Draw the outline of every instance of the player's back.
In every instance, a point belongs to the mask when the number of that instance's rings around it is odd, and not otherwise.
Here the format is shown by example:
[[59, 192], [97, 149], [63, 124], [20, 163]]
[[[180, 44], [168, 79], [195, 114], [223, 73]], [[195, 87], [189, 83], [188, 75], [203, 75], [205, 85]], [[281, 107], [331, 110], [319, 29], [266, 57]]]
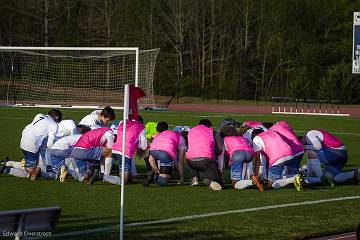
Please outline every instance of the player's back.
[[87, 115], [84, 118], [83, 117], [79, 123], [80, 124], [85, 125], [91, 128], [92, 129], [100, 128], [101, 127], [105, 127], [103, 123], [98, 120], [98, 114], [102, 113], [101, 112], [101, 110], [96, 110]]
[[58, 130], [56, 136], [57, 139], [59, 139], [66, 136], [73, 135], [76, 131], [76, 123], [74, 120], [70, 119], [66, 119], [61, 121], [60, 121], [58, 125]]
[[80, 134], [73, 134], [75, 135], [66, 136], [62, 138], [55, 142], [51, 149], [56, 149], [63, 150], [68, 149], [74, 146], [79, 139], [82, 135]]
[[22, 133], [22, 136], [20, 146], [22, 149], [33, 152], [36, 152], [43, 141], [49, 134], [49, 132], [56, 133], [58, 128], [58, 125], [50, 116], [42, 114], [37, 114], [34, 118], [32, 122], [25, 127]]

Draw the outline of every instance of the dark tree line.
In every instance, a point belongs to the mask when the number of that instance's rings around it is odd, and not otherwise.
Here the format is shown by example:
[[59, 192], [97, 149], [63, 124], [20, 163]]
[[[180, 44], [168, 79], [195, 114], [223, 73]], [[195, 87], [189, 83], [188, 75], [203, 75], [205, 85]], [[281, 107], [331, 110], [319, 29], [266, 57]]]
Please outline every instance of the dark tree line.
[[360, 1], [350, 0], [2, 0], [0, 8], [0, 44], [16, 46], [117, 46], [121, 47], [138, 46], [142, 49], [162, 48], [157, 63], [155, 81], [155, 92], [160, 95], [172, 95], [178, 87], [179, 96], [194, 96], [206, 98], [241, 99], [268, 99], [272, 96], [286, 96], [304, 98], [339, 99], [346, 103], [360, 103], [360, 78], [351, 74], [353, 11], [360, 11]]

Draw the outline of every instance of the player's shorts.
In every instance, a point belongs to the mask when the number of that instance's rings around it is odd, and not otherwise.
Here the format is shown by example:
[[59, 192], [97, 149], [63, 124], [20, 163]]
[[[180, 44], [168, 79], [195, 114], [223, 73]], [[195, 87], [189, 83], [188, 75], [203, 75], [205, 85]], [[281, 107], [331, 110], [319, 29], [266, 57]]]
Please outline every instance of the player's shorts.
[[40, 156], [39, 152], [34, 153], [21, 149], [23, 153], [25, 161], [26, 161], [25, 167], [28, 168], [30, 168], [37, 167], [37, 166], [39, 162], [39, 156]]
[[293, 176], [299, 173], [299, 169], [301, 161], [302, 161], [304, 154], [305, 153], [301, 153], [301, 154], [296, 155], [293, 159], [290, 164], [286, 165], [287, 171], [286, 175], [289, 177]]
[[71, 154], [72, 149], [63, 149], [65, 150], [59, 149], [51, 149], [50, 152], [51, 159], [52, 169], [55, 174], [59, 174], [60, 172], [61, 167], [65, 165], [65, 159], [69, 157]]
[[80, 148], [74, 148], [71, 153], [72, 155], [75, 159], [84, 160], [100, 160], [100, 159], [102, 155], [102, 147], [97, 147], [93, 148], [86, 149]]
[[341, 172], [342, 168], [344, 167], [346, 163], [348, 158], [348, 154], [346, 149], [339, 150], [339, 149], [324, 148], [324, 149], [316, 151], [315, 152], [320, 161], [325, 167], [324, 171], [325, 173], [329, 173], [334, 177]]
[[90, 172], [90, 169], [92, 165], [93, 167], [93, 163], [89, 161], [85, 160], [82, 160], [74, 158], [74, 160], [75, 164], [78, 169], [78, 172], [82, 175], [84, 175]]
[[[130, 173], [132, 168], [131, 165], [132, 167], [132, 159], [129, 158], [125, 156], [125, 161], [124, 172], [126, 173]], [[113, 158], [118, 161], [119, 166], [119, 170], [121, 173], [122, 169], [122, 154], [113, 153]]]
[[253, 158], [253, 154], [251, 152], [245, 151], [235, 151], [232, 156], [231, 159], [231, 164], [230, 168], [231, 174], [231, 179], [237, 181], [242, 179], [243, 164], [249, 162], [251, 162]]
[[296, 157], [295, 157], [284, 162], [276, 165], [271, 165], [273, 166], [269, 167], [268, 175], [268, 179], [272, 181], [278, 180], [282, 178], [282, 174], [285, 166], [287, 167], [287, 177], [291, 177], [297, 174], [298, 174], [299, 170], [300, 164], [302, 157], [300, 159], [300, 155]]
[[172, 167], [173, 165], [173, 161], [169, 154], [165, 151], [159, 150], [152, 150], [151, 149], [150, 154], [155, 160], [160, 162], [160, 167]]

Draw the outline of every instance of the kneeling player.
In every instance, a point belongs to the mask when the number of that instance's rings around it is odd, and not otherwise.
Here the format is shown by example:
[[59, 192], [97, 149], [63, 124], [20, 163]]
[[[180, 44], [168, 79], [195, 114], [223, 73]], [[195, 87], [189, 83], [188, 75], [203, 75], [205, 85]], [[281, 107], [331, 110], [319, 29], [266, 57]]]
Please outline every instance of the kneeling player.
[[216, 159], [216, 155], [218, 155], [222, 152], [222, 148], [218, 142], [215, 133], [211, 127], [212, 125], [210, 120], [206, 119], [201, 119], [199, 125], [194, 127], [189, 131], [188, 136], [188, 148], [186, 153], [187, 163], [192, 171], [192, 177], [196, 177], [197, 172], [203, 172], [205, 176], [204, 183], [208, 186], [213, 190], [221, 190], [224, 184], [218, 166]]
[[[285, 178], [282, 177], [282, 173], [285, 166], [289, 169], [299, 169], [299, 165], [298, 161], [294, 160], [293, 152], [291, 148], [280, 135], [276, 132], [272, 130], [268, 130], [265, 132], [259, 129], [255, 129], [252, 133], [253, 139], [253, 144], [255, 153], [256, 163], [256, 172], [259, 170], [260, 155], [264, 154], [267, 160], [269, 166], [268, 173], [268, 179], [269, 181], [268, 186], [273, 188], [278, 189], [294, 182], [295, 177], [294, 172], [289, 173]], [[260, 192], [262, 187], [258, 181], [257, 185]]]
[[293, 153], [294, 158], [291, 165], [288, 165], [286, 169], [287, 171], [286, 175], [296, 175], [295, 179], [294, 180], [294, 185], [297, 191], [301, 191], [303, 183], [303, 176], [302, 174], [298, 174], [299, 172], [299, 167], [304, 154], [304, 147], [302, 143], [298, 138], [288, 123], [284, 121], [280, 121], [271, 127], [270, 129], [278, 133], [289, 146], [290, 146]]
[[178, 159], [179, 163], [178, 164], [180, 176], [180, 182], [184, 181], [183, 171], [184, 172], [183, 166], [184, 168], [183, 160], [186, 147], [184, 138], [182, 137], [180, 133], [168, 130], [168, 124], [165, 122], [159, 122], [157, 125], [157, 132], [159, 133], [153, 140], [150, 146], [150, 155], [149, 160], [153, 170], [153, 174], [150, 174], [143, 186], [147, 186], [154, 180], [154, 174], [159, 174], [158, 175], [158, 182], [161, 187], [167, 185], [168, 180], [171, 176], [173, 168], [174, 163], [177, 159], [177, 152], [179, 152]]
[[[321, 182], [325, 185], [333, 186], [333, 182], [343, 182], [354, 179], [360, 184], [360, 176], [359, 169], [347, 172], [340, 172], [347, 162], [348, 156], [347, 150], [341, 140], [325, 130], [317, 129], [319, 130], [311, 130], [307, 132], [303, 139], [308, 157], [306, 183], [317, 183]], [[321, 164], [324, 164], [324, 170], [321, 169]]]
[[25, 166], [26, 170], [29, 174], [31, 180], [35, 180], [41, 174], [41, 170], [39, 166], [38, 167], [40, 157], [45, 161], [45, 156], [46, 148], [52, 146], [54, 138], [58, 130], [58, 124], [61, 120], [62, 114], [58, 109], [54, 109], [50, 111], [49, 110], [48, 115], [37, 114], [31, 123], [26, 126], [22, 133], [20, 147], [23, 152], [25, 161], [26, 161]]
[[71, 157], [72, 151], [76, 143], [84, 133], [90, 131], [90, 127], [83, 125], [77, 125], [75, 133], [65, 137], [61, 138], [57, 141], [53, 145], [50, 150], [52, 173], [48, 173], [50, 178], [56, 179], [60, 176], [60, 182], [64, 182], [69, 170], [70, 171], [73, 171], [68, 169], [68, 167], [65, 162], [66, 159]]
[[113, 145], [114, 141], [114, 137], [113, 133], [111, 129], [107, 127], [102, 127], [89, 131], [82, 135], [76, 143], [71, 153], [77, 166], [79, 170], [79, 173], [71, 172], [70, 173], [74, 178], [80, 181], [87, 180], [91, 174], [90, 167], [94, 164], [91, 160], [95, 161], [99, 166], [101, 157], [108, 158], [112, 159], [112, 154], [111, 149]]
[[[247, 170], [248, 164], [253, 160], [254, 156], [254, 152], [251, 145], [249, 141], [239, 135], [235, 128], [231, 126], [224, 126], [221, 131], [224, 138], [224, 145], [225, 149], [229, 156], [229, 163], [231, 174], [231, 178], [234, 188], [239, 189], [243, 189], [253, 185], [253, 181], [252, 181], [249, 176], [246, 180]], [[250, 177], [252, 178], [256, 176]]]

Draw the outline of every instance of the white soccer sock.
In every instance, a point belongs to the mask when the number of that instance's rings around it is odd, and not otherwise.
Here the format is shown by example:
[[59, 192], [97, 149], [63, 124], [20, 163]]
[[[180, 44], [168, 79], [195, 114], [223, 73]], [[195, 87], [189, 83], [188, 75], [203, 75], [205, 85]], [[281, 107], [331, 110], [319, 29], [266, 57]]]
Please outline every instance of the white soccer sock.
[[18, 169], [22, 169], [22, 167], [21, 162], [15, 161], [7, 161], [5, 165], [9, 167], [17, 168]]
[[340, 182], [345, 182], [352, 179], [353, 178], [354, 178], [355, 171], [354, 173], [354, 171], [350, 171], [348, 172], [342, 172], [336, 175], [334, 180], [336, 181], [334, 182], [342, 183]]
[[73, 170], [68, 169], [68, 173], [76, 180], [80, 181], [81, 183], [84, 179], [84, 175], [80, 174], [80, 173]]
[[136, 176], [137, 175], [137, 171], [134, 159], [131, 161], [131, 176]]
[[28, 178], [28, 173], [23, 169], [15, 168], [11, 168], [9, 174], [17, 177]]
[[249, 180], [239, 180], [239, 181], [235, 183], [234, 188], [239, 189], [244, 189], [248, 187], [252, 186], [252, 180], [248, 179]]
[[103, 180], [112, 184], [119, 185], [121, 185], [121, 178], [117, 176], [107, 175], [104, 174], [103, 176]]
[[50, 150], [47, 148], [45, 152], [45, 165], [51, 166], [52, 165], [51, 160]]
[[321, 178], [319, 177], [305, 177], [304, 180], [305, 183], [308, 184], [312, 184], [321, 183]]
[[[308, 159], [307, 166], [309, 167], [310, 165], [311, 171], [314, 174], [316, 175], [314, 176], [321, 177], [323, 173], [322, 174], [321, 164], [319, 160], [320, 159], [315, 158], [313, 159]], [[312, 175], [307, 175], [310, 176]]]
[[103, 173], [105, 172], [105, 161], [106, 160], [102, 159], [100, 161], [100, 172]]
[[110, 175], [113, 163], [113, 158], [105, 158], [104, 163], [105, 163], [104, 166], [105, 164], [104, 169], [104, 174], [106, 175]]
[[250, 178], [253, 174], [253, 164], [254, 163], [250, 162], [248, 164], [247, 162], [247, 167], [246, 176], [243, 177], [243, 179], [250, 179]]
[[266, 169], [267, 162], [265, 156], [264, 157], [262, 153], [260, 156], [260, 160], [261, 164], [260, 163], [259, 173], [258, 173], [260, 178], [267, 179], [267, 167]]
[[274, 181], [274, 184], [273, 182], [272, 186], [274, 189], [278, 189], [283, 187], [294, 182], [294, 178], [296, 177], [288, 177], [290, 178], [285, 178]]
[[309, 161], [309, 160], [308, 158], [306, 165], [306, 175], [307, 177], [311, 177], [315, 174], [314, 173], [312, 169], [312, 167]]
[[65, 160], [65, 164], [68, 170], [69, 169], [77, 171], [76, 170], [76, 165], [73, 160], [73, 158], [66, 158]]
[[40, 159], [38, 164], [37, 167], [40, 167], [42, 172], [46, 172], [46, 168], [45, 161]]

